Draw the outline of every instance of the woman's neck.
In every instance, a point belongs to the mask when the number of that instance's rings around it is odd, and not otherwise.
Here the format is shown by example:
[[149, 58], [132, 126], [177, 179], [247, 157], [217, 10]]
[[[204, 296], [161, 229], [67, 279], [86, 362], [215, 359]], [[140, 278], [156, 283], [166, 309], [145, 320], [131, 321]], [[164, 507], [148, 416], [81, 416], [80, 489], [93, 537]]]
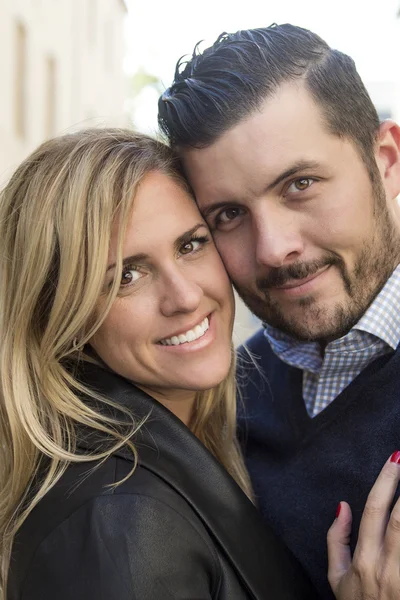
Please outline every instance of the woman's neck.
[[188, 427], [193, 413], [196, 394], [196, 391], [179, 389], [175, 390], [169, 389], [165, 390], [157, 388], [151, 388], [136, 384], [141, 389], [163, 405], [177, 417]]

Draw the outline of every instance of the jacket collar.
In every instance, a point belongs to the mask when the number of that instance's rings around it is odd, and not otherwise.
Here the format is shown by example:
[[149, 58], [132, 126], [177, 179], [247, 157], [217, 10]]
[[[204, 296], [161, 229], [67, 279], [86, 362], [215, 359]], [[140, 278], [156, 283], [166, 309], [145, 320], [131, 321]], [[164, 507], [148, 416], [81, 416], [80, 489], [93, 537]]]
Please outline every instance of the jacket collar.
[[[206, 527], [210, 535], [223, 550], [247, 587], [254, 600], [279, 599], [285, 600], [306, 598], [310, 600], [312, 596], [307, 579], [290, 553], [263, 522], [257, 510], [226, 471], [180, 420], [158, 402], [123, 378], [96, 365], [85, 363], [82, 367], [80, 379], [88, 386], [114, 402], [130, 408], [137, 419], [148, 418], [133, 439], [138, 451], [139, 465], [155, 474], [185, 499]], [[131, 453], [122, 448], [115, 454], [127, 460], [133, 460]]]

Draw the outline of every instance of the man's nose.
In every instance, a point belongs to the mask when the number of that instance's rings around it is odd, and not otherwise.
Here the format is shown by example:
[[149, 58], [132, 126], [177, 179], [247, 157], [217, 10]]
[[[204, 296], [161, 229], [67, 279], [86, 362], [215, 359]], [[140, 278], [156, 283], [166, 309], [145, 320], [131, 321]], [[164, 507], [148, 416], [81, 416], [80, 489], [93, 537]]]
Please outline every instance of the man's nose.
[[271, 213], [269, 210], [269, 214], [262, 214], [257, 215], [254, 229], [256, 262], [261, 265], [276, 268], [295, 261], [302, 253], [304, 247], [302, 237], [295, 219], [291, 215], [287, 216], [279, 212]]
[[176, 267], [167, 274], [162, 277], [162, 287], [160, 305], [161, 312], [165, 316], [172, 316], [178, 313], [188, 313], [196, 311], [200, 303], [203, 296], [203, 288], [189, 277], [177, 267]]

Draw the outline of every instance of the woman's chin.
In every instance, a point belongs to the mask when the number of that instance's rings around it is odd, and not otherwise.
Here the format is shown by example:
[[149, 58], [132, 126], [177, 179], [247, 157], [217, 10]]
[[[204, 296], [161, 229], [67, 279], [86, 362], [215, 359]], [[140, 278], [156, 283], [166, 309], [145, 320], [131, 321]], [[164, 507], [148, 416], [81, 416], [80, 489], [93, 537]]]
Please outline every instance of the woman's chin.
[[231, 356], [227, 361], [220, 361], [220, 365], [215, 362], [211, 365], [205, 365], [197, 372], [193, 370], [190, 374], [181, 374], [180, 381], [183, 386], [194, 391], [205, 391], [217, 386], [224, 381], [227, 376], [228, 375], [231, 363]]

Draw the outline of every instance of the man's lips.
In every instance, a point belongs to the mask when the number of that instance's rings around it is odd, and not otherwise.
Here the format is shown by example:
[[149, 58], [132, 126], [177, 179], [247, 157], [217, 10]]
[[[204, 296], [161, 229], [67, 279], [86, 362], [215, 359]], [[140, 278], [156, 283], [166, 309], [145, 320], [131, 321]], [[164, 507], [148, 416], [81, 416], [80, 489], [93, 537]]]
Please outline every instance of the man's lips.
[[301, 279], [293, 279], [286, 283], [281, 285], [276, 286], [272, 286], [272, 289], [284, 290], [297, 288], [302, 286], [306, 284], [316, 278], [328, 269], [332, 265], [327, 265], [321, 269], [305, 278]]

